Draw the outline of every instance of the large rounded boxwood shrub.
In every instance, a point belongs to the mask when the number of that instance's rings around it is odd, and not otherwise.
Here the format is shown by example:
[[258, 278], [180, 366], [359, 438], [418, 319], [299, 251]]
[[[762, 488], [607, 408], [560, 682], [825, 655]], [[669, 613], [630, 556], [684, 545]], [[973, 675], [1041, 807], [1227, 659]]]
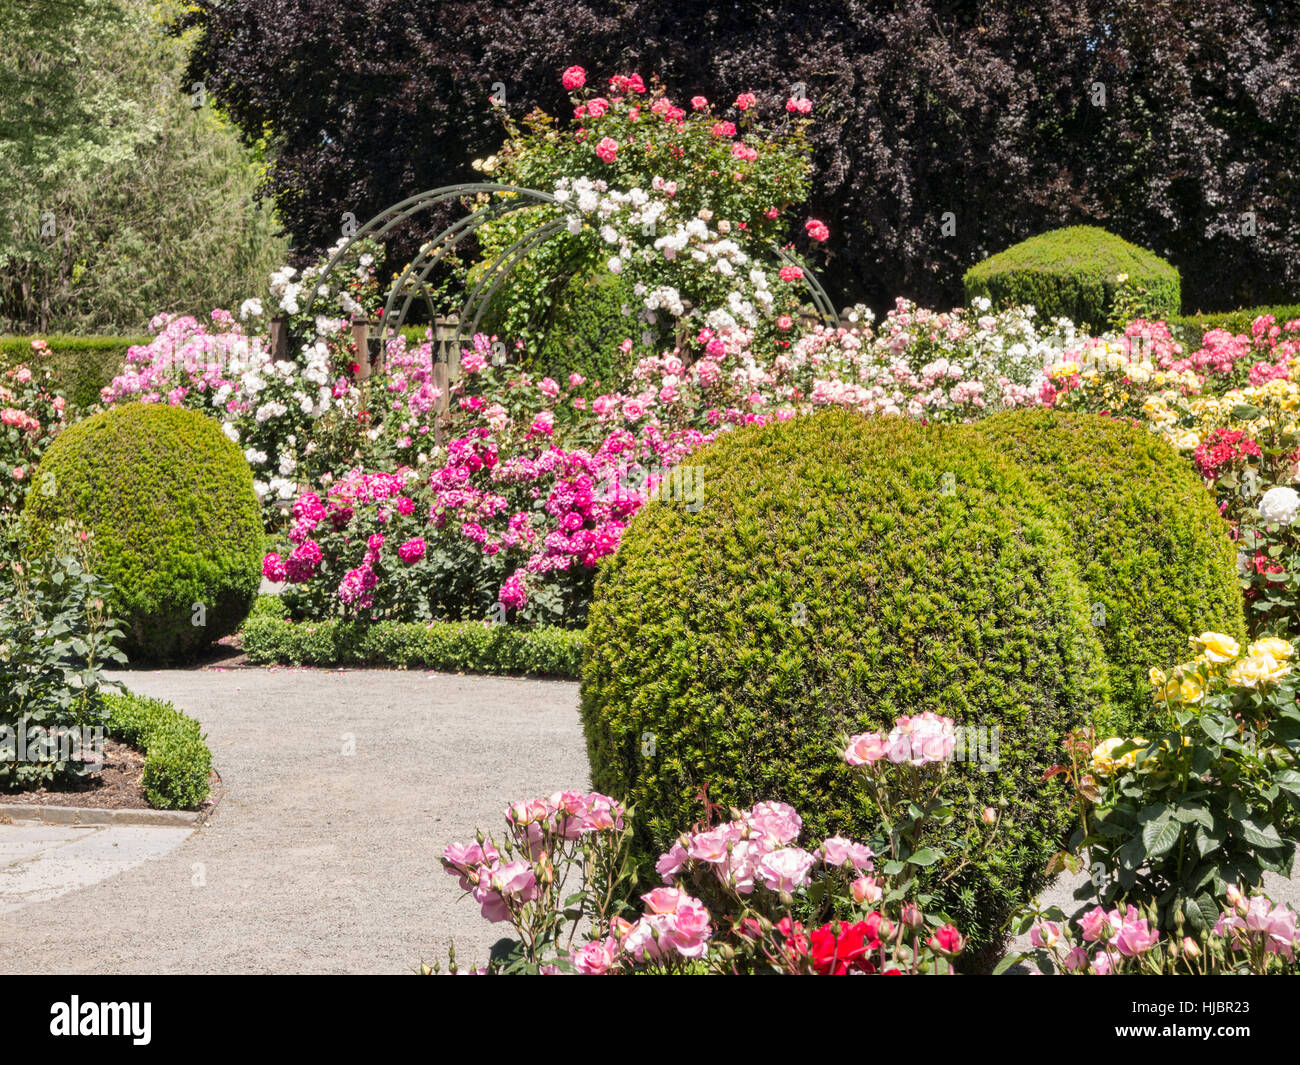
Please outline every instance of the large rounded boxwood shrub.
[[1176, 268], [1157, 255], [1095, 226], [1075, 226], [1050, 231], [1019, 243], [974, 265], [963, 277], [966, 302], [981, 296], [989, 298], [996, 309], [1032, 303], [1041, 321], [1061, 316], [1099, 329], [1106, 324], [1118, 283], [1118, 275], [1127, 273], [1130, 284], [1146, 287], [1149, 315], [1162, 318], [1180, 312], [1180, 277]]
[[[849, 733], [890, 727], [896, 717], [931, 710], [999, 738], [996, 769], [960, 762], [950, 776], [949, 791], [958, 812], [948, 863], [932, 868], [928, 882], [977, 949], [996, 947], [1009, 916], [1045, 884], [1045, 864], [1072, 828], [1065, 785], [1042, 777], [1062, 756], [1063, 735], [1105, 708], [1105, 665], [1070, 549], [1056, 511], [1017, 468], [992, 450], [912, 422], [831, 412], [726, 434], [691, 458], [703, 469], [704, 501], [694, 514], [681, 502], [651, 502], [629, 524], [619, 550], [600, 574], [587, 628], [581, 702], [594, 786], [635, 804], [636, 846], [642, 862], [654, 858], [701, 815], [700, 789], [714, 802], [742, 806], [762, 799], [790, 802], [805, 819], [805, 842], [837, 833], [869, 839], [879, 824], [840, 753]], [[961, 839], [985, 804], [1004, 806], [1004, 819], [994, 844], [984, 853], [964, 854]], [[970, 862], [946, 884], [937, 883], [962, 857]]]
[[1104, 415], [1041, 411], [1004, 412], [967, 427], [963, 431], [1015, 460], [1064, 516], [1090, 602], [1089, 611], [1110, 663], [1117, 732], [1150, 725], [1153, 708], [1148, 672], [1188, 658], [1188, 636], [1212, 629], [1245, 640], [1243, 605], [1236, 569], [1236, 549], [1214, 500], [1191, 463], [1159, 437], [1140, 426]]
[[238, 446], [224, 436], [217, 422], [197, 412], [161, 404], [134, 403], [99, 413], [66, 429], [46, 451], [28, 495], [23, 518], [26, 534], [39, 544], [59, 521], [75, 519], [93, 534], [100, 574], [114, 587], [113, 613], [126, 633], [126, 652], [131, 659], [169, 661], [189, 657], [213, 641], [234, 631], [252, 606], [259, 586], [264, 533], [251, 472]]

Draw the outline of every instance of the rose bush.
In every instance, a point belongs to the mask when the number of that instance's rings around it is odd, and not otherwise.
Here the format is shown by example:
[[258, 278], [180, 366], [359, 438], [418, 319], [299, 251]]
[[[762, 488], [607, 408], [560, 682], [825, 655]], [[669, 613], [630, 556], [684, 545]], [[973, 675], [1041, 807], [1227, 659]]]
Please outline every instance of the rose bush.
[[938, 857], [918, 844], [928, 836], [927, 823], [953, 816], [936, 800], [956, 742], [953, 721], [932, 714], [898, 721], [889, 737], [853, 736], [845, 756], [850, 765], [861, 766], [885, 818], [874, 847], [835, 835], [806, 850], [798, 844], [804, 825], [795, 808], [780, 802], [761, 802], [748, 809], [723, 811], [703, 796], [706, 814], [660, 857], [656, 870], [664, 882], [631, 902], [630, 822], [621, 804], [599, 793], [558, 792], [548, 798], [514, 803], [506, 811], [508, 833], [500, 842], [479, 833], [476, 842], [452, 844], [443, 850], [443, 866], [478, 903], [485, 920], [512, 925], [516, 937], [478, 973], [613, 974], [707, 972], [841, 975], [949, 973], [966, 944], [959, 930], [929, 908], [908, 870], [930, 864]]
[[[21, 364], [0, 374], [0, 523], [10, 518], [20, 509], [36, 466], [45, 450], [65, 424], [67, 413], [65, 397], [51, 388], [51, 371]], [[39, 358], [44, 348], [44, 340], [33, 341], [34, 357]]]

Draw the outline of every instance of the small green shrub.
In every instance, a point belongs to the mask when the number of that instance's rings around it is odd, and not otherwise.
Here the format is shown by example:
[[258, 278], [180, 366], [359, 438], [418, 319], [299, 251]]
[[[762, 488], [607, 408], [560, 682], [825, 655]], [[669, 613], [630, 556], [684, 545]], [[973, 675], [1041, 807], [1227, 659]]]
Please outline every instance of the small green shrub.
[[[879, 826], [843, 760], [841, 740], [850, 733], [891, 727], [896, 717], [931, 710], [1000, 738], [996, 769], [967, 765], [949, 778], [957, 818], [941, 845], [970, 862], [959, 870], [936, 866], [924, 882], [978, 950], [997, 948], [1011, 915], [1046, 884], [1045, 865], [1073, 826], [1066, 789], [1043, 774], [1060, 760], [1064, 735], [1106, 709], [1106, 666], [1058, 512], [1015, 466], [991, 450], [935, 427], [829, 410], [814, 416], [726, 434], [691, 458], [706, 469], [707, 497], [695, 514], [679, 502], [651, 502], [632, 519], [617, 553], [602, 568], [588, 621], [582, 683], [582, 708], [594, 787], [636, 805], [636, 848], [643, 864], [651, 861], [702, 813], [698, 795], [739, 809], [762, 799], [789, 802], [805, 817], [805, 840], [836, 834], [865, 839]], [[987, 851], [965, 854], [971, 820], [985, 804], [1005, 810], [996, 841]]]
[[1246, 640], [1243, 604], [1236, 569], [1236, 549], [1213, 498], [1192, 465], [1161, 438], [1139, 426], [1103, 415], [1042, 411], [1014, 411], [995, 415], [964, 428], [965, 433], [1013, 459], [1059, 510], [1065, 520], [1089, 600], [1089, 614], [1110, 662], [1112, 699], [1117, 718], [1112, 729], [1122, 735], [1149, 723], [1154, 713], [1148, 671], [1188, 657], [1187, 636], [1212, 629]]
[[133, 403], [97, 414], [66, 429], [47, 450], [39, 466], [22, 517], [22, 529], [35, 543], [43, 541], [57, 522], [71, 517], [86, 526], [93, 536], [99, 574], [112, 585], [112, 612], [125, 630], [124, 650], [132, 660], [169, 661], [190, 657], [215, 640], [234, 631], [247, 614], [259, 587], [263, 537], [260, 513], [249, 468], [239, 448], [225, 437], [216, 422], [200, 413], [161, 404]]
[[1118, 276], [1125, 273], [1131, 286], [1145, 288], [1149, 316], [1164, 318], [1179, 313], [1181, 281], [1177, 269], [1157, 255], [1094, 226], [1075, 226], [1047, 232], [1015, 245], [971, 267], [963, 277], [967, 303], [980, 296], [990, 299], [996, 309], [1032, 303], [1042, 320], [1061, 317], [1099, 329], [1105, 327], [1116, 291]]
[[583, 631], [548, 627], [525, 628], [470, 622], [411, 623], [388, 621], [355, 623], [343, 621], [295, 622], [271, 615], [271, 608], [257, 609], [244, 625], [242, 636], [243, 649], [251, 661], [261, 664], [277, 663], [320, 666], [375, 665], [487, 673], [525, 673], [544, 676], [577, 677], [581, 661]]
[[169, 703], [126, 692], [120, 695], [109, 694], [104, 699], [108, 713], [107, 730], [109, 734], [145, 752], [142, 786], [151, 805], [160, 809], [194, 808], [206, 798], [210, 792], [211, 754], [198, 722], [182, 713]]

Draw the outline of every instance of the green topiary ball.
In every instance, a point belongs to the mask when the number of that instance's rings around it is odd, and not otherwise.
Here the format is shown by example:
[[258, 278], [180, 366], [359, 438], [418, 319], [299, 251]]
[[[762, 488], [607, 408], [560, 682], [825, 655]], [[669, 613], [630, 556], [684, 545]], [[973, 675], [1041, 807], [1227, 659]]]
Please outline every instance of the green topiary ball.
[[1164, 668], [1189, 657], [1188, 636], [1211, 629], [1245, 641], [1244, 607], [1236, 569], [1236, 549], [1214, 500], [1189, 460], [1144, 427], [1103, 415], [1028, 410], [1001, 413], [966, 427], [963, 432], [1014, 459], [1064, 516], [1089, 599], [1089, 613], [1110, 662], [1114, 729], [1122, 734], [1151, 724], [1153, 709], [1149, 672], [1152, 667]]
[[1041, 321], [1061, 316], [1099, 329], [1106, 324], [1121, 274], [1127, 274], [1130, 284], [1147, 288], [1148, 314], [1162, 318], [1180, 312], [1180, 277], [1176, 268], [1157, 255], [1095, 226], [1075, 226], [1050, 231], [1021, 242], [971, 267], [964, 276], [963, 282], [967, 303], [977, 297], [988, 297], [996, 309], [1032, 303]]
[[[836, 411], [725, 434], [691, 459], [703, 470], [704, 502], [693, 514], [684, 502], [653, 502], [639, 511], [599, 578], [586, 633], [581, 701], [594, 787], [635, 804], [638, 857], [651, 861], [701, 815], [700, 789], [713, 801], [741, 807], [763, 799], [789, 802], [804, 816], [806, 845], [838, 832], [861, 840], [876, 833], [877, 818], [842, 758], [842, 739], [852, 733], [891, 727], [896, 717], [931, 710], [984, 733], [987, 756], [997, 735], [996, 769], [960, 762], [948, 780], [956, 817], [945, 862], [927, 881], [977, 951], [999, 948], [1009, 917], [1045, 885], [1045, 865], [1073, 827], [1066, 787], [1043, 774], [1062, 759], [1064, 735], [1106, 708], [1105, 665], [1065, 533], [1055, 510], [1018, 469], [995, 452], [939, 429]], [[997, 841], [984, 853], [966, 855], [964, 840], [984, 805], [1003, 806]], [[971, 859], [947, 884], [937, 882], [962, 856]]]
[[189, 658], [215, 640], [234, 631], [251, 608], [259, 586], [264, 534], [251, 471], [237, 445], [224, 436], [217, 422], [197, 412], [161, 404], [133, 403], [94, 415], [66, 429], [46, 451], [28, 494], [23, 517], [25, 534], [39, 544], [59, 522], [72, 518], [90, 529], [100, 561], [97, 572], [114, 586], [113, 612], [126, 634], [126, 652], [130, 658], [161, 662]]

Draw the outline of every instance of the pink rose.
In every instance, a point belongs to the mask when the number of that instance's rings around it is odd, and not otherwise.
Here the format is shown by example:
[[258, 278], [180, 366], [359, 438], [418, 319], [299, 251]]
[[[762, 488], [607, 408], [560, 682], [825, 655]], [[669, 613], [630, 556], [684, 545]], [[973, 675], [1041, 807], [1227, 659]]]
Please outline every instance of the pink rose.
[[403, 563], [411, 565], [423, 558], [426, 552], [426, 541], [422, 538], [416, 537], [400, 545], [398, 549], [398, 556]]
[[805, 228], [811, 238], [816, 241], [823, 242], [829, 238], [830, 233], [828, 228], [825, 223], [815, 219], [809, 219], [805, 224]]
[[758, 871], [765, 885], [771, 890], [790, 894], [797, 889], [811, 883], [809, 874], [815, 860], [814, 856], [799, 848], [791, 847], [777, 850], [765, 855], [758, 864]]
[[735, 105], [738, 109], [743, 111], [753, 108], [757, 102], [756, 96], [752, 93], [747, 92], [739, 95], [735, 101]]
[[746, 818], [747, 822], [754, 830], [780, 844], [785, 844], [797, 839], [802, 827], [801, 819], [793, 807], [787, 804], [778, 802], [765, 802], [755, 805]]
[[605, 137], [596, 145], [595, 151], [596, 155], [603, 161], [611, 164], [616, 161], [618, 150], [618, 143], [613, 138]]
[[879, 761], [888, 755], [889, 746], [884, 736], [878, 733], [868, 733], [852, 736], [844, 755], [846, 762], [851, 766], [869, 765]]
[[574, 967], [583, 975], [604, 975], [612, 966], [619, 951], [619, 945], [615, 939], [609, 937], [604, 940], [592, 940], [577, 951], [573, 957]]
[[693, 97], [690, 102], [692, 107], [695, 111], [703, 111], [708, 109], [709, 105], [707, 98], [698, 95]]
[[561, 80], [564, 88], [568, 91], [572, 91], [580, 88], [584, 86], [586, 81], [586, 72], [584, 68], [575, 65], [568, 68], [563, 72]]

